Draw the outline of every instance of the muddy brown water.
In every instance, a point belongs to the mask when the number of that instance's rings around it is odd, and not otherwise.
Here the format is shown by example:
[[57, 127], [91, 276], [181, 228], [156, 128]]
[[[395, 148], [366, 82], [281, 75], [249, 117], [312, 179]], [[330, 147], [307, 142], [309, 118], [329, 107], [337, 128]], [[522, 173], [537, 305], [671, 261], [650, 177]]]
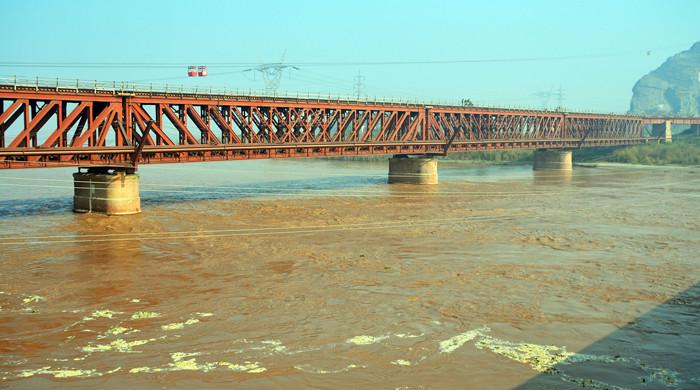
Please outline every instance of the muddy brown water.
[[700, 169], [639, 167], [576, 168], [572, 174], [533, 173], [530, 167], [475, 167], [441, 164], [439, 186], [385, 185], [386, 164], [315, 161], [262, 161], [146, 167], [142, 168], [143, 214], [124, 217], [71, 214], [71, 170], [0, 171], [0, 387], [23, 389], [78, 388], [120, 389], [125, 388], [377, 388], [382, 389], [567, 388], [700, 389], [700, 258]]

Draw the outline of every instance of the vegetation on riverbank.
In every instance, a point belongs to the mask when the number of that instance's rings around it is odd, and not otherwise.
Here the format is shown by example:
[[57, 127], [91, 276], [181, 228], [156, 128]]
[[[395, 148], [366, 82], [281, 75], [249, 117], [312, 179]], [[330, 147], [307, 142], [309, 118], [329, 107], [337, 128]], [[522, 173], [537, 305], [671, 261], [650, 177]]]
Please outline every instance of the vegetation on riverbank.
[[687, 137], [683, 138], [679, 137], [669, 144], [660, 144], [656, 143], [626, 147], [610, 148], [586, 149], [578, 150], [574, 151], [574, 161], [579, 162], [609, 162], [650, 165], [700, 165], [700, 139]]
[[[575, 162], [585, 163], [596, 162], [608, 162], [649, 165], [700, 165], [700, 138], [688, 136], [677, 136], [671, 144], [655, 143], [625, 147], [593, 148], [575, 149], [573, 158]], [[492, 164], [515, 164], [532, 162], [533, 150], [509, 150], [507, 151], [486, 151], [450, 154], [447, 160], [468, 160], [475, 163]]]
[[471, 161], [476, 163], [493, 164], [515, 164], [532, 162], [533, 150], [498, 150], [496, 151], [485, 151], [467, 152], [451, 153], [444, 159], [450, 161], [454, 160], [461, 161]]
[[[498, 151], [455, 152], [445, 156], [436, 156], [440, 161], [458, 161], [466, 163], [471, 163], [484, 165], [517, 164], [527, 163], [532, 161], [533, 150], [500, 150]], [[368, 155], [366, 156], [355, 156], [333, 157], [331, 158], [349, 161], [385, 161], [390, 156], [382, 155]]]
[[[700, 138], [694, 137], [675, 137], [671, 144], [657, 143], [624, 147], [591, 148], [575, 149], [573, 157], [574, 161], [578, 163], [612, 162], [619, 163], [654, 165], [700, 165]], [[456, 161], [484, 165], [526, 164], [532, 162], [533, 150], [501, 150], [497, 151], [485, 151], [450, 153], [447, 157], [438, 157], [441, 161]], [[376, 161], [385, 160], [388, 156], [347, 156], [340, 159], [355, 161]]]

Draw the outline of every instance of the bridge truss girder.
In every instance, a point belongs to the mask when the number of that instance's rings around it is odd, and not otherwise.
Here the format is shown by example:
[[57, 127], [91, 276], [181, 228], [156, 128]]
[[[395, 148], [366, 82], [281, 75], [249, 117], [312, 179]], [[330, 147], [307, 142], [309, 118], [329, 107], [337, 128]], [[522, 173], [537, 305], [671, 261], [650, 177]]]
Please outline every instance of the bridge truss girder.
[[[143, 143], [139, 164], [270, 158], [283, 158], [383, 154], [443, 154], [448, 146], [451, 151], [464, 151], [533, 148], [566, 148], [636, 144], [656, 140], [644, 136], [645, 120], [641, 117], [468, 107], [432, 107], [412, 104], [235, 96], [150, 93], [114, 93], [110, 91], [43, 89], [11, 89], [0, 87], [0, 168], [104, 165], [129, 167], [134, 150]], [[142, 137], [150, 123], [151, 131]]]

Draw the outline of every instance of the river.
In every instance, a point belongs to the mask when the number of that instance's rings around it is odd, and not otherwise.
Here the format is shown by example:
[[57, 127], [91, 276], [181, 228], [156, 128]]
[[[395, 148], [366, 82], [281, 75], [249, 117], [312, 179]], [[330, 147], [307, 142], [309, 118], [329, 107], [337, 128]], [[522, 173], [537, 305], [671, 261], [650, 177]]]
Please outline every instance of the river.
[[0, 171], [0, 387], [17, 389], [88, 388], [180, 388], [184, 389], [355, 388], [401, 389], [516, 388], [579, 388], [682, 389], [700, 388], [700, 206], [700, 168], [622, 167], [575, 168], [572, 174], [533, 171], [529, 166], [480, 167], [441, 162], [438, 186], [386, 185], [386, 163], [309, 160], [278, 160], [145, 166], [140, 169], [143, 214], [117, 217], [72, 213], [72, 168]]

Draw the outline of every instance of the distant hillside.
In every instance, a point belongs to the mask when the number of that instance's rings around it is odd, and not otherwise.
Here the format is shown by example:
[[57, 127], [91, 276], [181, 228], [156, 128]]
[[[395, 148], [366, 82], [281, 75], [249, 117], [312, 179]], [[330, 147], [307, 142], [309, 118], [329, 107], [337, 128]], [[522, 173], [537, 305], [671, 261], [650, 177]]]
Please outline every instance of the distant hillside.
[[681, 52], [671, 57], [658, 68], [640, 79], [633, 88], [633, 96], [631, 102], [630, 112], [644, 114], [667, 114], [700, 115], [700, 42], [693, 45], [689, 50]]

